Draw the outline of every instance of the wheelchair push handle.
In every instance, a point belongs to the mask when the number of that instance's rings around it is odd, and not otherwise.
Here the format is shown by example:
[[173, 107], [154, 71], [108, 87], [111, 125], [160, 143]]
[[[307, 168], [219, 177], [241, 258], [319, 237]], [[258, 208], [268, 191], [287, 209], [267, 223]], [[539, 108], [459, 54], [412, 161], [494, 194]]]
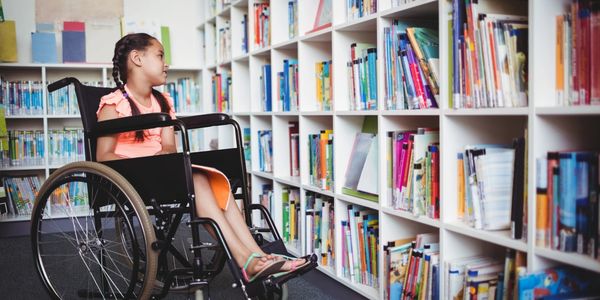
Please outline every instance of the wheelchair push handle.
[[72, 83], [81, 84], [79, 80], [73, 77], [66, 77], [64, 78], [59, 80], [52, 83], [48, 85], [48, 92], [52, 92], [64, 87], [65, 87]]

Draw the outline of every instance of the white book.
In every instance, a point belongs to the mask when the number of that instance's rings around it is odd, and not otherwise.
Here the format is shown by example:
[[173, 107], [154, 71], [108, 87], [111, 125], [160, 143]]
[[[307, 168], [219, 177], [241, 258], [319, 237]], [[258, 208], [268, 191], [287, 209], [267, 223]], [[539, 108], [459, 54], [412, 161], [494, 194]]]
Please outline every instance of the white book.
[[370, 145], [366, 159], [358, 182], [357, 189], [359, 191], [375, 195], [379, 194], [378, 158], [378, 147], [377, 143], [376, 136], [374, 136]]

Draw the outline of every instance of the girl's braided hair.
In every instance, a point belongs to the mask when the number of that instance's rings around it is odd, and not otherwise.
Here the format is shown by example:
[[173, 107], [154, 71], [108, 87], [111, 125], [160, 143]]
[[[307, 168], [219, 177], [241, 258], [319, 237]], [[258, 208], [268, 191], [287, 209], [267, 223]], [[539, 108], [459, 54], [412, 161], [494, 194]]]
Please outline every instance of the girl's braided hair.
[[[130, 105], [133, 116], [140, 114], [140, 110], [131, 98], [127, 93], [124, 86], [127, 82], [127, 65], [129, 53], [133, 50], [143, 51], [148, 47], [155, 38], [145, 33], [132, 33], [124, 36], [116, 43], [112, 63], [113, 61], [113, 68], [112, 75], [117, 87], [123, 94], [128, 101]], [[155, 89], [152, 89], [152, 94], [157, 100], [160, 105], [162, 112], [169, 113], [170, 108], [164, 95]], [[135, 133], [135, 141], [141, 142], [145, 138], [143, 130], [137, 130]]]

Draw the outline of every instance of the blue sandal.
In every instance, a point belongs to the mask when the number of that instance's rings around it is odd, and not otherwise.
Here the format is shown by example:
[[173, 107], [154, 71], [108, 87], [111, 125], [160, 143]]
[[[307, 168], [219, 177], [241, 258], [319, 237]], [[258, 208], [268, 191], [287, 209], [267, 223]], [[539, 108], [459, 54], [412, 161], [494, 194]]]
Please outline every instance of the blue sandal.
[[262, 258], [263, 256], [257, 253], [251, 253], [242, 269], [242, 274], [244, 278], [247, 282], [251, 282], [259, 278], [266, 277], [275, 274], [279, 272], [286, 262], [286, 260], [273, 261], [269, 264], [268, 264], [258, 272], [251, 277], [249, 277], [247, 273], [247, 269], [252, 259], [258, 258]]

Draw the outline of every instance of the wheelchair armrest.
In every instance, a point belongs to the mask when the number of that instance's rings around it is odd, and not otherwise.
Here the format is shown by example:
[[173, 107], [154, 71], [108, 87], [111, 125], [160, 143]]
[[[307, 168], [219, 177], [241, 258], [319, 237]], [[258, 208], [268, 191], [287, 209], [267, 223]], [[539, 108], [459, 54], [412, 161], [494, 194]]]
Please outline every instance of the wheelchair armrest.
[[170, 115], [165, 113], [148, 113], [148, 114], [112, 119], [98, 122], [95, 129], [92, 133], [95, 136], [101, 136], [109, 134], [119, 133], [153, 128], [160, 127], [174, 126], [181, 127], [181, 126], [186, 127], [182, 123], [171, 119]]
[[192, 129], [208, 127], [224, 125], [230, 124], [231, 120], [230, 116], [226, 114], [222, 113], [213, 113], [209, 114], [204, 114], [192, 116], [177, 118], [184, 123], [187, 129]]

